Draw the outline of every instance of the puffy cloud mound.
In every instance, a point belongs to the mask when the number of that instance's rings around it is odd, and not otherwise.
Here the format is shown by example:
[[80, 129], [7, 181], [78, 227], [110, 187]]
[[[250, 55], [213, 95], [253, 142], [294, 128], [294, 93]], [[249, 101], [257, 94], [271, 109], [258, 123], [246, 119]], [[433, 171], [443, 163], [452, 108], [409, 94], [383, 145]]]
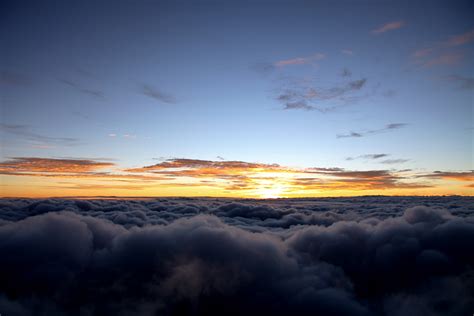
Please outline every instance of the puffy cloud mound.
[[474, 310], [474, 234], [473, 199], [457, 197], [433, 198], [400, 198], [367, 197], [359, 198], [274, 200], [270, 201], [217, 199], [72, 200], [0, 199], [0, 311], [6, 315], [322, 315], [468, 315]]

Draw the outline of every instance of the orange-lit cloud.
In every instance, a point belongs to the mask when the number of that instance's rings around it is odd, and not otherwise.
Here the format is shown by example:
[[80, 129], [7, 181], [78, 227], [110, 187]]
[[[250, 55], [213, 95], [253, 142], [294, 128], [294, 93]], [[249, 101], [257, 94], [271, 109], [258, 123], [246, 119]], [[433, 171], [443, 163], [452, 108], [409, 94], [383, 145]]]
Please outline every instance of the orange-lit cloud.
[[56, 178], [82, 179], [97, 180], [139, 181], [169, 180], [172, 177], [161, 177], [153, 175], [139, 174], [129, 174], [121, 172], [102, 171], [105, 169], [116, 167], [115, 163], [103, 161], [87, 159], [48, 158], [30, 157], [15, 157], [0, 163], [0, 174], [12, 176], [24, 176], [33, 177]]
[[426, 183], [410, 182], [406, 182], [409, 178], [387, 170], [352, 171], [349, 171], [341, 169], [337, 169], [333, 170], [312, 170], [307, 172], [328, 176], [327, 178], [299, 178], [292, 183], [303, 190], [316, 189], [333, 189], [356, 190], [368, 190], [379, 189], [383, 190], [395, 188], [401, 189], [430, 188], [432, 185]]
[[82, 159], [59, 159], [47, 158], [25, 157], [16, 157], [6, 161], [0, 162], [0, 173], [7, 173], [34, 172], [62, 173], [67, 172], [71, 173], [84, 172], [90, 172], [95, 170], [114, 166], [114, 163]]
[[[394, 188], [401, 189], [407, 188], [411, 189], [432, 187], [429, 183], [407, 182], [405, 176], [398, 175], [386, 170], [352, 171], [339, 168], [308, 168], [304, 169], [284, 167], [276, 164], [251, 163], [238, 161], [215, 161], [188, 159], [171, 159], [158, 164], [140, 168], [128, 169], [127, 172], [154, 173], [180, 178], [184, 177], [198, 179], [205, 178], [214, 179], [214, 185], [222, 185], [226, 190], [243, 191], [257, 191], [262, 188], [267, 189], [280, 186], [286, 191], [299, 190], [351, 190], [355, 191], [362, 190], [382, 190]], [[219, 180], [224, 180], [224, 183], [219, 183]]]
[[[39, 187], [44, 191], [53, 188], [58, 191], [57, 195], [68, 195], [68, 192], [83, 192], [88, 195], [122, 194], [125, 190], [133, 195], [193, 195], [249, 197], [275, 197], [325, 195], [386, 194], [405, 192], [413, 194], [420, 190], [425, 194], [432, 192], [440, 193], [441, 187], [447, 183], [462, 182], [465, 191], [469, 187], [465, 183], [474, 180], [473, 171], [457, 172], [445, 172], [437, 171], [425, 174], [416, 174], [408, 170], [349, 170], [341, 168], [298, 168], [272, 164], [238, 161], [187, 159], [168, 159], [159, 163], [147, 166], [123, 169], [110, 162], [82, 159], [58, 159], [27, 157], [25, 158], [13, 158], [0, 163], [0, 173], [8, 178], [7, 185], [14, 182], [18, 187], [23, 183], [32, 188]], [[15, 180], [20, 176], [30, 180]]]
[[213, 174], [220, 173], [225, 170], [250, 170], [254, 169], [269, 170], [280, 170], [284, 169], [277, 164], [254, 163], [239, 161], [223, 161], [221, 160], [217, 161], [193, 159], [188, 159], [180, 158], [178, 159], [169, 159], [163, 162], [153, 165], [139, 168], [127, 169], [124, 171], [135, 172], [149, 172], [182, 168], [190, 168], [203, 171], [208, 170]]

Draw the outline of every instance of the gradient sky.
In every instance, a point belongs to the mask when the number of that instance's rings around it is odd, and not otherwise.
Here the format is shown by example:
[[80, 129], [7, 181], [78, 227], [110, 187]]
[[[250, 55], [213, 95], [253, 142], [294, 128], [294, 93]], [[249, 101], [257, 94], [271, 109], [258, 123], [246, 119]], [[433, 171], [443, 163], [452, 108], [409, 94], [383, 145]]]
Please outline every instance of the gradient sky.
[[2, 1], [0, 11], [1, 175], [1, 196], [196, 195], [251, 197], [315, 196], [378, 194], [473, 194], [474, 2], [468, 1], [279, 1]]

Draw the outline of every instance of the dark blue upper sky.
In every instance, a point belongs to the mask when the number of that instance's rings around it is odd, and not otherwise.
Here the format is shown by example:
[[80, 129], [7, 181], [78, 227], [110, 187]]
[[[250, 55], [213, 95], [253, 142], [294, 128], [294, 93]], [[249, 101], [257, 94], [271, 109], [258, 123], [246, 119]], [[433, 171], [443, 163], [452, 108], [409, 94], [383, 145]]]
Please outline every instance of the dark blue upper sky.
[[[140, 166], [154, 162], [153, 158], [188, 157], [214, 160], [218, 156], [228, 160], [254, 161], [304, 167], [314, 166], [365, 169], [465, 170], [472, 168], [474, 5], [471, 1], [2, 1], [0, 20], [1, 59], [0, 64], [2, 158], [22, 156], [115, 158], [122, 166]], [[385, 164], [366, 155], [380, 153], [388, 155]]]

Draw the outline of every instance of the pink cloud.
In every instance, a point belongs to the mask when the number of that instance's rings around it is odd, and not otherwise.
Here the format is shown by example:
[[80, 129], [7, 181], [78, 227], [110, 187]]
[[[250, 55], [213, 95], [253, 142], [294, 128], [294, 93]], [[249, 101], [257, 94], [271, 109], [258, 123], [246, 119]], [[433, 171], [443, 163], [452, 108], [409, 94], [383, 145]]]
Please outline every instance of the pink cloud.
[[417, 58], [424, 57], [432, 53], [433, 51], [433, 49], [431, 48], [425, 48], [427, 49], [422, 49], [418, 50], [413, 53], [413, 56]]
[[458, 46], [464, 45], [474, 41], [474, 30], [471, 30], [462, 34], [449, 37], [446, 41], [439, 42], [431, 47], [420, 49], [415, 51], [412, 56], [418, 60], [416, 62], [428, 67], [436, 65], [449, 64], [455, 64], [459, 62], [463, 59], [464, 55], [459, 52], [449, 52], [441, 53], [439, 56], [423, 62], [424, 57], [431, 55], [435, 52], [445, 50], [449, 50], [449, 47]]
[[459, 63], [463, 58], [465, 56], [461, 53], [444, 53], [437, 57], [429, 60], [427, 61], [423, 64], [425, 67], [429, 67], [437, 65], [451, 65]]
[[383, 25], [376, 29], [372, 30], [373, 35], [374, 34], [378, 34], [385, 33], [385, 32], [401, 28], [402, 27], [406, 24], [405, 23], [404, 21], [395, 21], [393, 22], [387, 23]]
[[322, 59], [325, 58], [325, 55], [321, 53], [316, 53], [316, 54], [306, 57], [299, 57], [291, 59], [278, 61], [275, 64], [275, 66], [280, 67], [282, 67], [290, 65], [297, 65], [308, 64]]
[[474, 40], [474, 30], [471, 30], [471, 31], [458, 35], [450, 37], [446, 43], [447, 45], [452, 46], [457, 46], [466, 44]]

